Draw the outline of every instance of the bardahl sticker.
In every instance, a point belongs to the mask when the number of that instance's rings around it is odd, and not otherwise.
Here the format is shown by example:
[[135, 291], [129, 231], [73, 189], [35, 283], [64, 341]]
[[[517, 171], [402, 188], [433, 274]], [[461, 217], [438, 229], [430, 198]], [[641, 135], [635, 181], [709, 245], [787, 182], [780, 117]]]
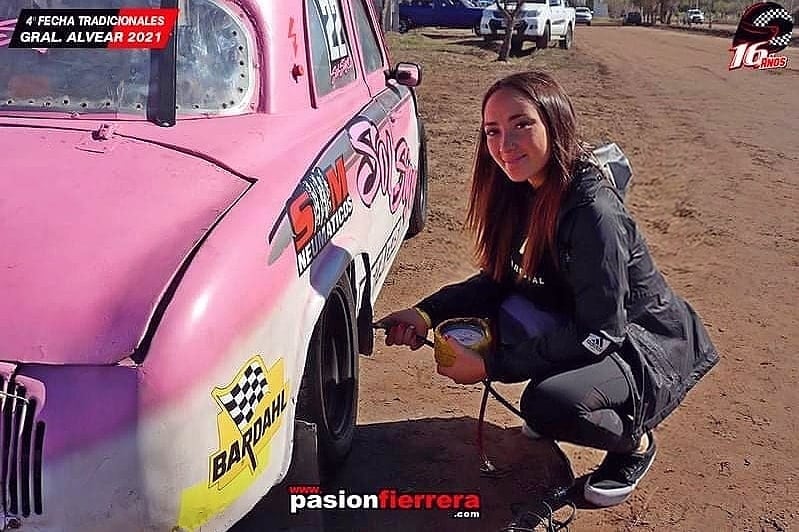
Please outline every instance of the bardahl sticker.
[[213, 389], [210, 394], [220, 409], [217, 415], [218, 439], [218, 449], [208, 457], [208, 479], [183, 491], [177, 525], [188, 530], [193, 530], [207, 522], [210, 518], [232, 504], [255, 480], [266, 468], [269, 462], [271, 441], [281, 427], [290, 396], [289, 384], [285, 379], [284, 361], [281, 357], [268, 370], [261, 355], [254, 355], [242, 366], [228, 384]]
[[210, 457], [209, 485], [219, 485], [220, 489], [245, 470], [254, 475], [259, 466], [259, 459], [275, 431], [282, 422], [282, 415], [287, 405], [287, 383], [282, 381], [282, 367], [280, 377], [267, 371], [261, 355], [256, 355], [245, 364], [229, 384], [214, 389], [211, 394], [222, 409], [217, 418], [220, 446], [219, 450]]

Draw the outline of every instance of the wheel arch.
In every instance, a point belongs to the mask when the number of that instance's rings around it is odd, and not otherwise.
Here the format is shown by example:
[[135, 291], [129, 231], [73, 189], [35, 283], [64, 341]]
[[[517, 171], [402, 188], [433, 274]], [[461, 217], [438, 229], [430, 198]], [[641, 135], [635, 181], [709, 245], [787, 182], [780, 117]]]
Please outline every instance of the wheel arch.
[[[373, 351], [373, 338], [372, 325], [373, 317], [372, 294], [372, 273], [370, 256], [365, 251], [353, 254], [343, 247], [330, 244], [330, 247], [318, 261], [320, 265], [311, 265], [309, 279], [312, 290], [306, 302], [306, 308], [303, 319], [303, 331], [312, 331], [317, 325], [329, 296], [341, 277], [346, 277], [353, 292], [355, 307], [352, 311], [355, 315], [358, 334], [357, 345], [360, 354], [371, 355]], [[307, 338], [301, 343], [300, 348], [303, 353], [303, 358], [307, 358], [311, 335], [307, 333]]]
[[[350, 452], [356, 423], [357, 410], [360, 339], [362, 335], [359, 326], [359, 311], [363, 306], [361, 299], [368, 296], [370, 283], [367, 274], [368, 264], [363, 253], [353, 256], [340, 246], [330, 244], [317, 268], [312, 268], [309, 277], [311, 288], [308, 308], [304, 322], [303, 340], [298, 354], [302, 362], [298, 367], [295, 419], [316, 424], [317, 448], [319, 455], [320, 473], [326, 475], [335, 471]], [[331, 404], [349, 405], [341, 409], [334, 406], [332, 412], [328, 409], [331, 403], [327, 403], [326, 370], [330, 367], [325, 360], [326, 354], [333, 353], [333, 360], [337, 358], [336, 352], [345, 354], [348, 361], [339, 366], [334, 362], [333, 366], [346, 368], [347, 379], [340, 381], [336, 378], [335, 383], [351, 381], [350, 385], [344, 384], [346, 401], [339, 402], [340, 397]], [[341, 351], [336, 348], [328, 349], [328, 342], [339, 343], [348, 347]], [[369, 315], [369, 331], [371, 334], [371, 315]]]

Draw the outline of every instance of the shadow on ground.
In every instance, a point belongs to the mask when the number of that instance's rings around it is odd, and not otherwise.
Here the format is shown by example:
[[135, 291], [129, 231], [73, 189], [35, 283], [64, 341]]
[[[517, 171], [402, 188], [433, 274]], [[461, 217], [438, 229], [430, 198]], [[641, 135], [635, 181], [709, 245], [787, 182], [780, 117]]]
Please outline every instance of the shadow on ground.
[[[496, 40], [486, 41], [481, 37], [469, 37], [454, 41], [449, 44], [474, 47], [488, 52], [499, 53], [502, 44], [502, 40]], [[527, 42], [521, 51], [512, 51], [509, 57], [525, 57], [532, 56], [536, 51], [535, 46]], [[449, 39], [463, 37], [463, 35], [447, 35], [423, 33], [424, 36], [433, 39], [440, 39], [444, 38]]]
[[[493, 479], [481, 476], [479, 455], [476, 440], [477, 421], [472, 417], [442, 419], [434, 418], [373, 424], [359, 426], [351, 456], [336, 478], [323, 484], [323, 493], [337, 493], [342, 489], [349, 493], [374, 494], [383, 489], [393, 489], [400, 493], [479, 493], [481, 501], [481, 516], [475, 519], [455, 518], [452, 510], [380, 510], [326, 511], [315, 522], [324, 522], [324, 532], [383, 531], [419, 531], [454, 532], [499, 530], [513, 518], [511, 504], [518, 503], [524, 505], [535, 504], [556, 488], [572, 485], [574, 479], [568, 460], [559, 448], [549, 440], [533, 441], [523, 436], [517, 427], [507, 429], [488, 423], [484, 424], [485, 452], [503, 475]], [[315, 530], [313, 526], [281, 519], [285, 524], [277, 525], [274, 507], [268, 516], [262, 511], [236, 526], [234, 532], [252, 532], [266, 530]]]

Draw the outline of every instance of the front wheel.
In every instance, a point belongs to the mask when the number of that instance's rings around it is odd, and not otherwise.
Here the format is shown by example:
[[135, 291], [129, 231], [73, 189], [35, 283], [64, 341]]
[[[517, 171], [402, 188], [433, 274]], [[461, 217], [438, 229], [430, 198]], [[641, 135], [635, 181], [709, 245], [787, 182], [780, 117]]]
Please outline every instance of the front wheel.
[[323, 474], [332, 475], [350, 453], [356, 427], [358, 394], [358, 352], [354, 297], [348, 276], [344, 275], [339, 280], [331, 292], [313, 332], [306, 361], [305, 371], [299, 394], [297, 418], [316, 424], [319, 461]]
[[551, 36], [550, 30], [550, 26], [548, 23], [545, 27], [544, 34], [540, 37], [537, 38], [536, 43], [536, 48], [540, 49], [544, 49], [548, 47]]
[[568, 25], [566, 33], [564, 37], [559, 43], [561, 49], [567, 50], [571, 48], [573, 40], [573, 30], [571, 25]]
[[416, 190], [408, 227], [405, 238], [411, 238], [421, 233], [426, 224], [428, 211], [428, 185], [426, 137], [424, 127], [419, 118], [419, 149]]

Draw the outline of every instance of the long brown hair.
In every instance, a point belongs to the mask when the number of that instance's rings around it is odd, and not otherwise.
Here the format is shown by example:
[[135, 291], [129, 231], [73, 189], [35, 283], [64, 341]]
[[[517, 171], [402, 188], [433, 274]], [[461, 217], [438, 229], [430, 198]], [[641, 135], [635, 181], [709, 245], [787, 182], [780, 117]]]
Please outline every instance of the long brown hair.
[[549, 75], [540, 71], [529, 71], [508, 76], [494, 83], [485, 94], [482, 103], [483, 115], [489, 98], [500, 89], [512, 89], [528, 98], [536, 107], [545, 125], [550, 144], [551, 156], [545, 169], [546, 175], [543, 184], [534, 190], [528, 182], [513, 183], [492, 158], [488, 149], [486, 135], [482, 126], [475, 157], [469, 207], [465, 225], [473, 232], [476, 242], [475, 256], [480, 267], [495, 280], [500, 281], [505, 278], [511, 256], [521, 237], [527, 238], [521, 266], [527, 276], [534, 277], [544, 253], [549, 252], [556, 267], [558, 263], [555, 253], [555, 236], [561, 204], [584, 153], [578, 138], [576, 120], [572, 104], [562, 87]]

